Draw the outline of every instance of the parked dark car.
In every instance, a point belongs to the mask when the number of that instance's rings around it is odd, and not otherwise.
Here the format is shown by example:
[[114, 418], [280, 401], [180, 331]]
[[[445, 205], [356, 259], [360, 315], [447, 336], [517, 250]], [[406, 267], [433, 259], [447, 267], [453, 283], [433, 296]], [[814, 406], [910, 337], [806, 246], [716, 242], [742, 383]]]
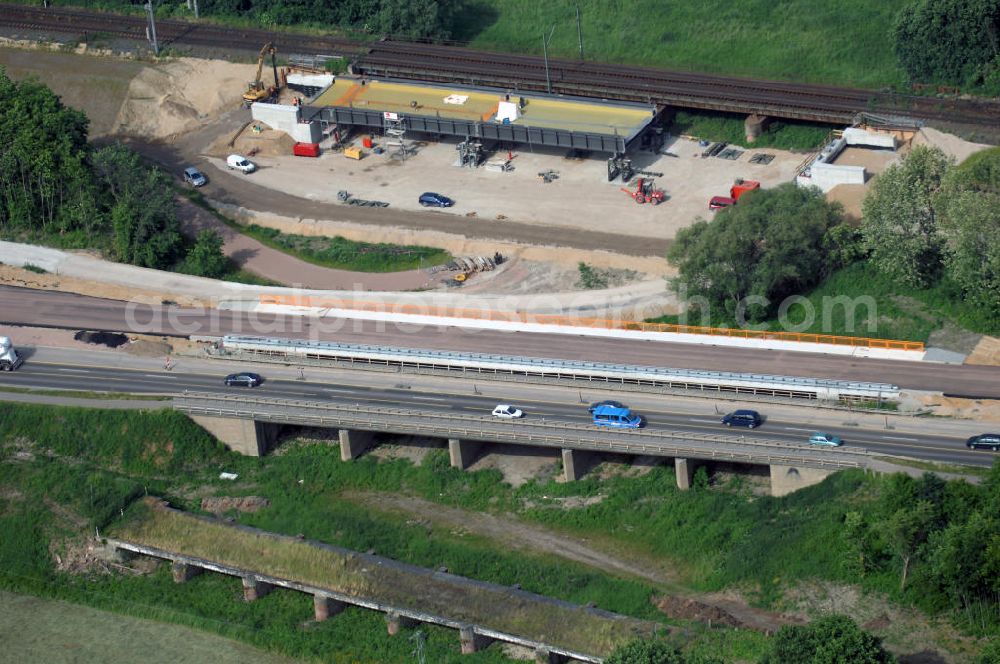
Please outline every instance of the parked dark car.
[[969, 438], [966, 443], [967, 447], [971, 449], [988, 449], [995, 452], [1000, 450], [1000, 433], [986, 433], [975, 436]]
[[225, 379], [225, 385], [228, 386], [255, 387], [263, 383], [263, 378], [258, 374], [250, 372], [229, 374]]
[[588, 407], [588, 410], [592, 415], [596, 409], [602, 406], [609, 406], [613, 408], [617, 408], [622, 409], [627, 408], [627, 406], [618, 401], [610, 400], [606, 400], [593, 403]]
[[422, 193], [417, 201], [424, 207], [450, 207], [454, 205], [454, 201], [448, 197], [437, 193], [430, 192]]
[[762, 417], [757, 411], [751, 410], [737, 410], [726, 415], [722, 419], [722, 423], [727, 426], [741, 426], [753, 429], [759, 426], [763, 421]]

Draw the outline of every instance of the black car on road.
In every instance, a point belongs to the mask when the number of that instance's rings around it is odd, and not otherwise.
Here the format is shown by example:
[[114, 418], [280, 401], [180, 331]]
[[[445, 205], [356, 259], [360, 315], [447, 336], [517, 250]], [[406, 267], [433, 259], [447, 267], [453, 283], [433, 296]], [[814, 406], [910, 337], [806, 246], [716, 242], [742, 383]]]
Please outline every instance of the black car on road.
[[588, 411], [592, 414], [600, 407], [604, 406], [608, 406], [612, 408], [625, 409], [628, 407], [620, 402], [612, 400], [605, 400], [603, 401], [593, 403], [588, 407]]
[[967, 447], [971, 449], [988, 449], [995, 452], [1000, 450], [1000, 433], [986, 433], [975, 436], [969, 438], [966, 443]]
[[226, 386], [255, 387], [263, 383], [263, 378], [258, 374], [250, 372], [242, 372], [228, 375], [224, 381]]
[[722, 423], [727, 426], [741, 426], [753, 429], [759, 426], [763, 421], [762, 417], [757, 411], [751, 410], [737, 410], [726, 415], [722, 419]]

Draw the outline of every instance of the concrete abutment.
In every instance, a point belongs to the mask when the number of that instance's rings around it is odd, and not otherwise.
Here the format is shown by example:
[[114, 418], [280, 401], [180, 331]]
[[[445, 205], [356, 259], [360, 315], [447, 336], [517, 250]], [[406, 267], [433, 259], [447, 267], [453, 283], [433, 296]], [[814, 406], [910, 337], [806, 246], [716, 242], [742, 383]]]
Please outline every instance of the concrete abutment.
[[175, 583], [184, 583], [203, 572], [203, 568], [183, 562], [175, 561], [171, 563], [172, 578]]
[[247, 456], [262, 456], [271, 448], [276, 441], [280, 429], [280, 425], [247, 419], [208, 416], [200, 415], [190, 415], [191, 419], [206, 430], [221, 442], [234, 451]]
[[338, 614], [346, 608], [346, 603], [321, 594], [316, 594], [313, 596], [314, 602], [314, 621], [321, 622], [326, 620], [330, 617]]
[[567, 482], [580, 480], [592, 465], [596, 457], [594, 453], [579, 450], [569, 449], [562, 449], [562, 456], [564, 480]]
[[674, 458], [676, 481], [678, 489], [684, 491], [690, 489], [695, 468], [693, 460], [682, 458]]
[[460, 649], [462, 654], [471, 654], [489, 646], [493, 639], [477, 633], [472, 626], [463, 626], [459, 629]]
[[745, 135], [747, 142], [753, 142], [762, 134], [766, 131], [767, 126], [770, 121], [770, 117], [753, 114], [747, 117], [745, 121]]
[[417, 621], [400, 615], [400, 614], [393, 612], [388, 612], [386, 616], [387, 629], [388, 635], [392, 636], [397, 635], [402, 628], [413, 628], [417, 623]]
[[341, 453], [341, 458], [344, 462], [358, 457], [370, 447], [374, 441], [374, 436], [373, 432], [361, 430], [341, 429], [338, 431]]
[[484, 443], [457, 439], [448, 439], [448, 447], [451, 467], [457, 468], [463, 470], [472, 465], [481, 453]]
[[267, 595], [274, 587], [272, 584], [261, 581], [253, 577], [242, 577], [243, 586], [244, 600], [247, 602], [253, 602]]
[[827, 477], [837, 471], [804, 467], [798, 467], [770, 464], [771, 495], [775, 497], [781, 497], [803, 488], [821, 483]]

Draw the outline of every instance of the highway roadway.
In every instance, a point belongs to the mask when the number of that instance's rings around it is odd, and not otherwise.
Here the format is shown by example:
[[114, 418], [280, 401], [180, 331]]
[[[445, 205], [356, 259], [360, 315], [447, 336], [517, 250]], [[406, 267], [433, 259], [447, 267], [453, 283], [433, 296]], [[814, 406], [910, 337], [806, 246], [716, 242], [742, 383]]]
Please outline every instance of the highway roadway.
[[713, 346], [564, 335], [453, 328], [445, 326], [399, 328], [374, 321], [325, 319], [242, 312], [139, 305], [133, 317], [142, 327], [130, 325], [126, 302], [59, 292], [0, 286], [0, 324], [148, 333], [179, 336], [241, 334], [384, 345], [397, 347], [492, 353], [545, 358], [598, 361], [672, 368], [699, 369], [891, 383], [906, 389], [936, 391], [958, 396], [1000, 399], [1000, 367], [880, 360], [795, 352], [717, 347]]
[[[488, 416], [498, 401], [496, 397], [469, 394], [466, 381], [450, 381], [455, 389], [466, 390], [461, 393], [450, 393], [442, 389], [431, 391], [401, 387], [397, 375], [384, 375], [385, 386], [361, 385], [332, 378], [321, 380], [272, 379], [257, 388], [224, 387], [223, 379], [227, 368], [221, 366], [217, 372], [200, 369], [189, 372], [98, 367], [55, 362], [29, 361], [16, 373], [0, 373], [0, 386], [78, 390], [100, 389], [105, 391], [136, 394], [179, 393], [185, 390], [234, 394], [423, 410], [430, 412]], [[823, 426], [824, 430], [839, 436], [849, 445], [864, 447], [875, 453], [911, 457], [937, 462], [989, 466], [997, 455], [984, 451], [969, 451], [961, 438], [843, 426]], [[756, 430], [729, 429], [721, 424], [718, 417], [671, 411], [669, 404], [650, 408], [647, 395], [626, 395], [618, 397], [623, 401], [646, 398], [647, 405], [637, 409], [646, 419], [649, 430], [745, 436], [748, 441], [757, 437], [802, 444], [815, 428], [789, 418], [768, 420]], [[585, 406], [575, 402], [577, 390], [563, 390], [543, 399], [536, 395], [510, 401], [525, 412], [527, 419], [587, 423], [591, 419]], [[512, 394], [522, 391], [521, 386], [509, 386]], [[267, 377], [267, 366], [258, 370]], [[557, 397], [566, 394], [564, 401]]]

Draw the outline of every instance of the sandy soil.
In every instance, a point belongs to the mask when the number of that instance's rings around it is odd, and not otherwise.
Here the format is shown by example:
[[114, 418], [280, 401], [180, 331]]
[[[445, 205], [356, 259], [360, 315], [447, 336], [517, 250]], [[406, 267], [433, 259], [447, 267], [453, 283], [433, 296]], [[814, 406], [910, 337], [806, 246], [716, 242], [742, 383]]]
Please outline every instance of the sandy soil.
[[929, 127], [924, 127], [914, 137], [911, 145], [927, 145], [939, 148], [946, 154], [960, 162], [975, 152], [992, 147], [991, 145], [968, 142], [958, 137]]
[[256, 212], [230, 205], [215, 205], [222, 212], [244, 223], [253, 223], [285, 232], [306, 235], [339, 235], [352, 240], [433, 246], [442, 248], [457, 256], [492, 255], [497, 251], [506, 256], [518, 256], [524, 260], [553, 263], [571, 269], [576, 269], [579, 262], [584, 262], [596, 267], [634, 270], [641, 273], [660, 276], [672, 276], [677, 272], [664, 258], [628, 256], [607, 251], [595, 251], [562, 247], [558, 248], [527, 245], [511, 241], [500, 241], [470, 237], [432, 230], [423, 230], [391, 226], [372, 226], [346, 221], [321, 220]]
[[[417, 197], [424, 191], [437, 191], [455, 198], [456, 206], [437, 213], [467, 217], [470, 223], [501, 223], [507, 219], [553, 227], [586, 229], [667, 240], [700, 216], [708, 216], [707, 201], [714, 195], [727, 192], [732, 181], [739, 177], [759, 179], [766, 188], [791, 179], [802, 155], [772, 150], [776, 160], [766, 167], [747, 163], [754, 150], [748, 151], [737, 161], [701, 158], [698, 142], [675, 138], [668, 148], [676, 157], [640, 154], [633, 157], [636, 167], [665, 174], [656, 181], [672, 198], [658, 207], [636, 205], [621, 189], [621, 182], [607, 183], [605, 159], [596, 154], [586, 159], [566, 159], [566, 152], [539, 148], [514, 153], [514, 172], [502, 173], [454, 166], [456, 140], [418, 142], [405, 162], [367, 151], [360, 163], [335, 152], [325, 152], [317, 159], [300, 159], [287, 154], [279, 156], [258, 155], [255, 159], [261, 169], [252, 176], [254, 183], [310, 200], [335, 203], [338, 190], [347, 190], [358, 197], [385, 201], [397, 208], [418, 210]], [[213, 166], [222, 167], [218, 145], [203, 147]], [[546, 185], [536, 174], [552, 169], [560, 178]], [[566, 200], [576, 201], [578, 205], [566, 206]]]
[[859, 223], [862, 217], [862, 203], [867, 190], [867, 185], [855, 184], [842, 184], [836, 186], [829, 191], [826, 195], [827, 200], [839, 202], [843, 205], [845, 214], [851, 219]]
[[127, 287], [52, 274], [38, 274], [21, 268], [0, 264], [0, 284], [47, 290], [55, 290], [125, 301], [134, 301], [159, 304], [169, 300], [180, 306], [211, 306], [211, 301], [169, 293], [131, 287]]
[[973, 350], [966, 358], [965, 363], [967, 364], [1000, 366], [1000, 338], [988, 336], [983, 336]]
[[119, 134], [142, 135], [149, 139], [164, 138], [187, 131], [209, 120], [227, 108], [239, 106], [248, 81], [252, 79], [256, 71], [256, 65], [230, 63], [224, 61], [182, 58], [165, 63], [143, 67], [130, 82], [127, 94], [114, 123], [111, 133]]
[[920, 398], [921, 405], [932, 410], [934, 415], [942, 417], [953, 417], [961, 419], [972, 419], [987, 422], [1000, 422], [1000, 401], [994, 400], [979, 400], [948, 397], [938, 394], [928, 394]]

